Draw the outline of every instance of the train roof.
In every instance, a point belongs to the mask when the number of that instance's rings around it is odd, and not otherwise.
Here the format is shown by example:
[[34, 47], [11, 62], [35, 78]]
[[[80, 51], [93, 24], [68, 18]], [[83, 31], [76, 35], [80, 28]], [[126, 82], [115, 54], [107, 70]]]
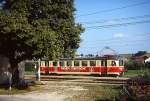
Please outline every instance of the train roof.
[[68, 61], [66, 60], [119, 60], [116, 58], [112, 58], [114, 57], [109, 58], [103, 57], [92, 57], [88, 58], [82, 57], [84, 58], [80, 57], [82, 58], [61, 58], [60, 61], [64, 60]]
[[[71, 58], [62, 58], [58, 59], [58, 61], [62, 61], [73, 60], [119, 60], [119, 57], [116, 55], [103, 55], [105, 56], [101, 56], [89, 57], [85, 57]], [[47, 59], [40, 59], [43, 61], [47, 61]], [[55, 61], [55, 60], [54, 59], [54, 61]]]

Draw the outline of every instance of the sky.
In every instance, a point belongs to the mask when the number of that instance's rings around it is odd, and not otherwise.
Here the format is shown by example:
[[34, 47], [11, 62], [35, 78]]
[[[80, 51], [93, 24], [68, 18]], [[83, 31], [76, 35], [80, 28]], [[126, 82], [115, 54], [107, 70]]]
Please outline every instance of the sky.
[[79, 49], [77, 50], [78, 54], [102, 54], [106, 52], [107, 53], [112, 53], [112, 51], [108, 50], [100, 51], [105, 47], [109, 47], [117, 53], [120, 54], [135, 53], [138, 51], [146, 51], [150, 52], [150, 0], [75, 0], [75, 9], [76, 7], [75, 18], [76, 22], [82, 24], [85, 29], [84, 33], [81, 34], [81, 41]]

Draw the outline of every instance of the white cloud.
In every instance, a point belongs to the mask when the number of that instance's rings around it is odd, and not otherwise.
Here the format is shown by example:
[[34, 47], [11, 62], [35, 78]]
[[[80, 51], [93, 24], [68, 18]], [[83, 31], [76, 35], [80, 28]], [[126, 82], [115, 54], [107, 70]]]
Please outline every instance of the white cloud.
[[117, 33], [112, 35], [114, 36], [112, 37], [116, 38], [120, 38], [124, 37], [124, 34], [122, 33]]
[[108, 25], [115, 24], [118, 22], [111, 20], [107, 21], [104, 23]]

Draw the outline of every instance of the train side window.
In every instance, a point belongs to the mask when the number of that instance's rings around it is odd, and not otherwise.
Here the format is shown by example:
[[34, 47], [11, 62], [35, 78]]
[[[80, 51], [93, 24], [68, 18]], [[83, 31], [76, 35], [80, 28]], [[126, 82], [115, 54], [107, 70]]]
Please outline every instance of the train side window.
[[67, 61], [67, 66], [72, 66], [72, 61]]
[[106, 61], [101, 60], [103, 61], [101, 61], [101, 66], [106, 66]]
[[41, 61], [41, 65], [40, 63], [41, 66], [45, 66], [45, 61]]
[[52, 61], [49, 61], [49, 67], [52, 67]]
[[74, 61], [74, 66], [79, 66], [79, 61]]
[[96, 61], [96, 66], [101, 66], [101, 61]]
[[111, 66], [116, 66], [116, 62], [114, 61], [112, 61], [111, 64]]
[[58, 64], [55, 60], [53, 63], [53, 67], [54, 65], [55, 67], [59, 65]]
[[87, 66], [87, 61], [82, 61], [82, 66]]
[[45, 66], [49, 67], [47, 66], [49, 66], [49, 61], [45, 61]]
[[90, 61], [90, 66], [96, 66], [96, 61]]
[[60, 61], [59, 63], [61, 67], [64, 67], [65, 65], [64, 61]]
[[123, 60], [119, 60], [119, 66], [123, 66], [124, 64]]

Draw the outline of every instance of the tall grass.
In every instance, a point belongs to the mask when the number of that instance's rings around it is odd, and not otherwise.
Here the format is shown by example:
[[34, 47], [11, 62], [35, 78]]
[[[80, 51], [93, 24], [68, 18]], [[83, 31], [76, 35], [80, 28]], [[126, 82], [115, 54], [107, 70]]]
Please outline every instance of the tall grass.
[[150, 77], [150, 69], [148, 68], [144, 68], [146, 69], [134, 70], [129, 70], [126, 72], [124, 74], [125, 77], [138, 77], [145, 76]]
[[89, 101], [91, 100], [92, 101], [110, 101], [116, 98], [117, 97], [121, 96], [120, 95], [121, 86], [106, 85], [94, 85], [96, 86], [92, 85], [88, 85], [84, 86], [84, 87], [89, 90], [88, 91], [87, 97], [89, 97]]

